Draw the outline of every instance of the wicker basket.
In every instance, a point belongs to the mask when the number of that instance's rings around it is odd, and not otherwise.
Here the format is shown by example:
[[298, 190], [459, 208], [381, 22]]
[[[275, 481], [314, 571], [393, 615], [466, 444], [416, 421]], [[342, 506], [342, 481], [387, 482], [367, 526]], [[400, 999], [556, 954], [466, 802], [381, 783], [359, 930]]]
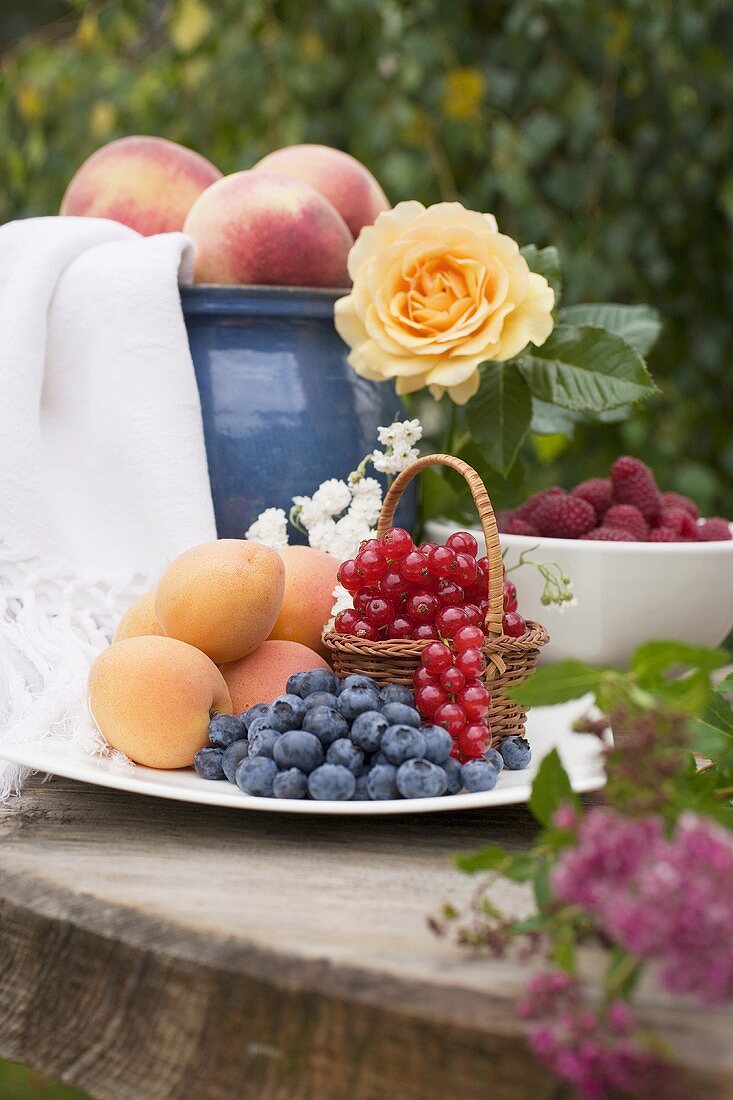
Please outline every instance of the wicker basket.
[[[449, 455], [433, 454], [416, 460], [396, 478], [385, 498], [378, 525], [378, 537], [391, 526], [400, 495], [422, 469], [437, 465], [452, 467], [466, 479], [477, 508], [486, 544], [489, 579], [489, 603], [486, 620], [487, 636], [483, 649], [488, 663], [484, 679], [491, 694], [491, 703], [488, 716], [494, 744], [506, 736], [523, 733], [526, 716], [525, 710], [505, 697], [502, 689], [525, 679], [538, 663], [540, 647], [550, 640], [545, 627], [528, 620], [526, 632], [519, 639], [502, 635], [504, 569], [496, 521], [489, 497], [479, 475], [464, 461]], [[379, 684], [396, 683], [412, 687], [413, 675], [420, 663], [421, 651], [429, 642], [402, 640], [383, 640], [375, 642], [331, 631], [324, 634], [324, 642], [330, 653], [333, 668], [339, 677], [355, 673], [371, 676]]]

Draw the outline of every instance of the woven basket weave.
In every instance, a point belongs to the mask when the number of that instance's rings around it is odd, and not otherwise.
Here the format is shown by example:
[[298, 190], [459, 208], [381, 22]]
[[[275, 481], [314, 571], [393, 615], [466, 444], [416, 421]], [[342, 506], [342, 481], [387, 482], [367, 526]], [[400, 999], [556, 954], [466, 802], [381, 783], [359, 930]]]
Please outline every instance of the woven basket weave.
[[[377, 533], [380, 537], [392, 524], [396, 508], [404, 488], [423, 470], [437, 464], [453, 468], [466, 480], [477, 508], [485, 540], [488, 563], [489, 587], [486, 622], [487, 636], [483, 649], [488, 663], [484, 678], [491, 695], [489, 715], [493, 744], [507, 736], [524, 733], [526, 715], [525, 710], [504, 696], [503, 689], [524, 680], [538, 663], [540, 648], [548, 642], [549, 636], [544, 626], [528, 620], [526, 632], [518, 639], [502, 635], [504, 569], [497, 527], [493, 509], [483, 482], [475, 470], [463, 461], [450, 455], [432, 454], [416, 460], [396, 478], [385, 498], [379, 520]], [[375, 642], [331, 631], [324, 634], [324, 643], [329, 650], [333, 667], [339, 677], [356, 673], [372, 677], [378, 684], [396, 683], [412, 687], [413, 675], [420, 663], [421, 652], [429, 642], [405, 640], [383, 640]]]

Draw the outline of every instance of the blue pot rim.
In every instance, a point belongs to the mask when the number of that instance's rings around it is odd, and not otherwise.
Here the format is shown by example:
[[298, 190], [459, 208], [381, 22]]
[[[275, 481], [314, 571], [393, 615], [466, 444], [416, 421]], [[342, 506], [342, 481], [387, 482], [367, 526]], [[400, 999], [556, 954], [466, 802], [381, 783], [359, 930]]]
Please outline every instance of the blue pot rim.
[[335, 301], [349, 293], [349, 288], [278, 287], [274, 286], [252, 285], [225, 286], [201, 284], [196, 286], [179, 288], [184, 315], [296, 316], [332, 319]]

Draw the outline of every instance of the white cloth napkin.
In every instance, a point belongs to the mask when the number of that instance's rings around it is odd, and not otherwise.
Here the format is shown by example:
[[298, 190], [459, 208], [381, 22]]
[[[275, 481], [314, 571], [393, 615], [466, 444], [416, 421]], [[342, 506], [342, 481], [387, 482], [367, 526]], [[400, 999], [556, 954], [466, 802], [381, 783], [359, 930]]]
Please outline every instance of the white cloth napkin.
[[[177, 287], [192, 280], [192, 244], [182, 233], [145, 238], [119, 223], [97, 218], [46, 217], [15, 222], [0, 227], [0, 741], [17, 743], [55, 734], [92, 748], [98, 739], [86, 709], [86, 681], [90, 663], [110, 639], [120, 616], [134, 596], [154, 585], [164, 565], [187, 547], [216, 537], [199, 401]], [[0, 800], [18, 785], [19, 769], [0, 764]]]

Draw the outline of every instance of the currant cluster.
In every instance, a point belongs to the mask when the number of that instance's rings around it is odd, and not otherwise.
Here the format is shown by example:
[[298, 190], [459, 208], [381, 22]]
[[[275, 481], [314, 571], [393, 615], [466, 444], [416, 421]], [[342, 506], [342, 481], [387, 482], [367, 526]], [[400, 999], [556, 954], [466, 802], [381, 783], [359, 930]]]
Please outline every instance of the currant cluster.
[[[477, 558], [478, 546], [476, 539], [467, 531], [453, 533], [443, 545], [429, 542], [416, 546], [408, 531], [392, 527], [379, 538], [363, 542], [356, 557], [343, 562], [339, 571], [339, 581], [353, 597], [353, 607], [340, 612], [335, 621], [335, 631], [373, 641], [388, 639], [409, 639], [429, 642], [452, 638], [465, 626], [483, 628], [488, 606], [488, 561], [486, 557]], [[516, 589], [510, 581], [504, 581], [503, 634], [515, 637], [522, 635], [526, 628], [525, 619], [517, 612]]]
[[477, 625], [463, 625], [452, 636], [452, 648], [443, 642], [437, 641], [429, 643], [422, 652], [420, 666], [414, 674], [415, 704], [421, 715], [449, 732], [453, 740], [452, 755], [462, 762], [482, 757], [489, 745], [491, 734], [487, 716], [491, 699], [482, 679], [487, 663], [482, 650], [485, 632]]

